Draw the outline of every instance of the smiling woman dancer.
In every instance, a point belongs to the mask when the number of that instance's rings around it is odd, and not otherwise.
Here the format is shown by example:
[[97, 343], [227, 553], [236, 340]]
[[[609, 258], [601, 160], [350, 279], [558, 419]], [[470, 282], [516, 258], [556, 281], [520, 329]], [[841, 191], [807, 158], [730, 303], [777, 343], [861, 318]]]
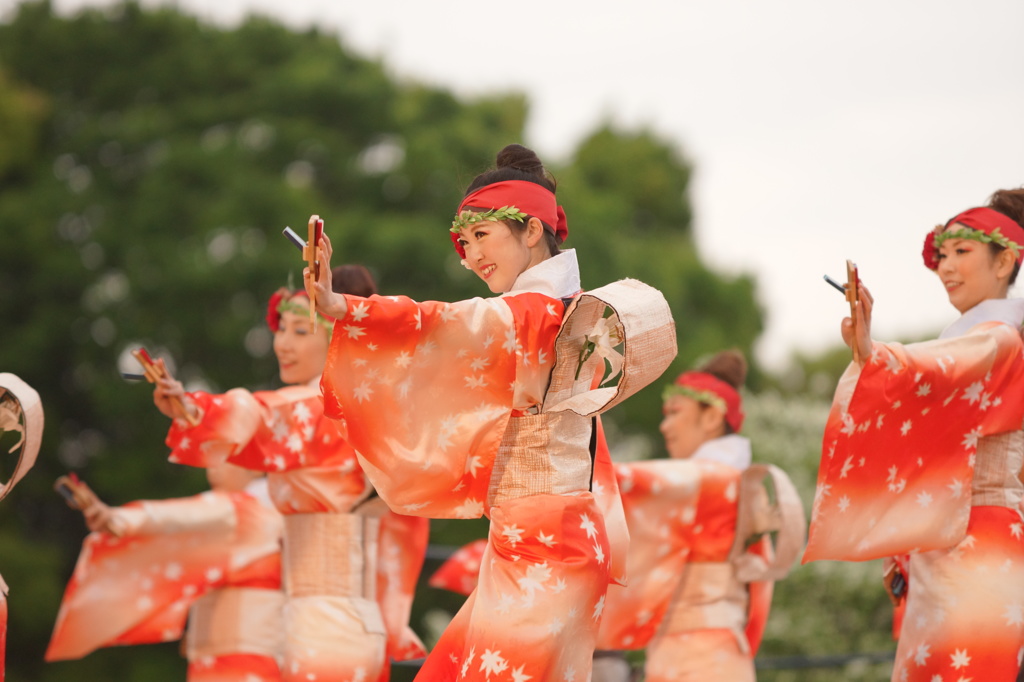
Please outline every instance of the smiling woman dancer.
[[[306, 286], [315, 286], [320, 311], [338, 319], [323, 382], [327, 414], [345, 416], [363, 467], [386, 502], [396, 511], [434, 517], [474, 518], [486, 513], [491, 523], [479, 583], [431, 653], [417, 680], [494, 680], [497, 674], [515, 681], [587, 680], [608, 581], [621, 577], [623, 543], [608, 530], [622, 522], [606, 516], [595, 494], [615, 488], [610, 468], [592, 460], [597, 436], [596, 416], [659, 376], [675, 354], [675, 331], [661, 293], [630, 279], [582, 295], [575, 252], [557, 249], [568, 233], [564, 213], [555, 198], [555, 185], [532, 150], [513, 144], [499, 152], [496, 169], [476, 177], [459, 206], [449, 234], [465, 264], [501, 297], [448, 303], [415, 301], [402, 297], [360, 297], [332, 295], [328, 267], [314, 283], [306, 269]], [[333, 250], [326, 234], [319, 246], [321, 262], [329, 262]], [[624, 358], [614, 349], [622, 343]]]
[[[240, 467], [266, 472], [271, 500], [284, 516], [283, 585], [287, 596], [283, 622], [285, 633], [283, 679], [287, 682], [348, 682], [354, 678], [368, 682], [388, 679], [389, 659], [418, 658], [424, 650], [407, 625], [412, 595], [427, 544], [427, 521], [387, 512], [358, 464], [343, 421], [324, 418], [319, 382], [327, 356], [331, 327], [323, 318], [314, 330], [309, 315], [309, 299], [304, 291], [279, 290], [270, 298], [267, 321], [274, 334], [273, 346], [284, 388], [253, 393], [237, 387], [220, 396], [202, 392], [185, 393], [181, 383], [169, 377], [160, 381], [153, 392], [157, 407], [174, 420], [167, 439], [172, 461], [203, 467], [214, 457], [223, 456]], [[347, 265], [337, 267], [333, 277], [341, 290], [369, 295], [377, 288], [363, 266]], [[191, 426], [183, 417], [183, 406], [199, 418], [198, 426]], [[386, 553], [387, 566], [377, 562]]]
[[1006, 298], [1024, 256], [1024, 189], [995, 191], [986, 207], [967, 209], [925, 236], [924, 264], [937, 273], [950, 301], [961, 314], [935, 341], [906, 345], [874, 343], [869, 336], [873, 299], [865, 288], [856, 310], [856, 324], [848, 317], [842, 323], [843, 340], [859, 355], [840, 380], [826, 428], [810, 536], [805, 561], [820, 559], [864, 560], [909, 554], [909, 590], [892, 679], [896, 681], [968, 680], [1013, 681], [1017, 676], [1024, 639], [1024, 536], [1019, 508], [1024, 490], [1019, 478], [1024, 460], [1024, 345], [1021, 338], [1024, 300]]

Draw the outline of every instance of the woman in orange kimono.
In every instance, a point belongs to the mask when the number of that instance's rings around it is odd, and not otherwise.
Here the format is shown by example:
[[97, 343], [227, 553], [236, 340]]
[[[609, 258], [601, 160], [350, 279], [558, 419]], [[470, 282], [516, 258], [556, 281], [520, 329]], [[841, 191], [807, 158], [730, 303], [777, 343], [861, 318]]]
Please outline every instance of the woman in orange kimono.
[[[0, 499], [5, 498], [15, 485], [34, 465], [40, 447], [44, 423], [44, 416], [41, 401], [37, 392], [17, 376], [10, 373], [0, 373], [0, 437], [7, 433], [19, 433], [18, 440], [9, 446], [9, 453], [18, 452], [18, 461], [8, 481], [0, 483]], [[0, 576], [0, 680], [4, 679], [7, 624], [7, 599], [8, 587]]]
[[179, 640], [186, 631], [184, 651], [189, 662], [187, 676], [188, 682], [279, 682], [283, 639], [279, 626], [285, 597], [281, 591], [280, 544], [283, 524], [279, 513], [271, 507], [263, 477], [222, 460], [210, 463], [206, 473], [212, 490], [194, 497], [157, 501], [141, 501], [112, 509], [93, 496], [82, 510], [91, 533], [87, 538], [64, 596], [45, 660], [52, 661], [78, 659], [101, 647]]
[[855, 360], [841, 378], [826, 427], [806, 559], [866, 560], [909, 554], [909, 586], [892, 679], [896, 681], [969, 680], [1012, 682], [1017, 676], [1024, 639], [1024, 534], [1020, 506], [1024, 490], [1019, 478], [1024, 458], [1024, 345], [1021, 338], [1024, 300], [1006, 298], [1024, 255], [1024, 189], [996, 191], [987, 206], [964, 211], [925, 236], [924, 264], [937, 273], [951, 304], [962, 314], [936, 340], [908, 345], [873, 342], [869, 334], [873, 299], [864, 287], [856, 307], [856, 322], [847, 317], [842, 324], [843, 339], [854, 351]]
[[[753, 661], [769, 611], [773, 581], [782, 578], [792, 566], [803, 543], [806, 523], [799, 497], [786, 474], [772, 465], [751, 465], [751, 443], [739, 434], [744, 418], [739, 391], [746, 374], [746, 361], [738, 351], [721, 351], [697, 371], [683, 372], [665, 392], [662, 431], [670, 458], [617, 465], [617, 472], [631, 538], [628, 562], [629, 585], [610, 588], [599, 643], [601, 650], [647, 650], [644, 672], [647, 682], [698, 681], [742, 682], [755, 680]], [[772, 481], [776, 503], [769, 504], [764, 479]], [[615, 657], [597, 659], [603, 665], [616, 666]], [[617, 679], [609, 674], [601, 680]]]
[[[388, 680], [389, 661], [424, 656], [424, 649], [408, 625], [412, 596], [426, 548], [428, 521], [392, 514], [375, 495], [348, 439], [346, 422], [324, 418], [319, 381], [326, 357], [332, 326], [321, 317], [315, 328], [311, 322], [307, 293], [281, 289], [269, 300], [268, 316], [284, 389], [252, 393], [239, 387], [219, 396], [201, 392], [185, 393], [181, 383], [169, 378], [159, 381], [153, 397], [160, 411], [175, 418], [167, 438], [172, 461], [205, 467], [212, 457], [221, 456], [240, 466], [267, 473], [271, 500], [284, 516], [284, 587], [287, 598], [283, 620], [285, 639], [283, 676], [286, 681], [338, 682]], [[363, 266], [339, 266], [334, 274], [341, 289], [369, 295], [376, 287]], [[196, 427], [185, 420], [185, 409], [199, 421]]]
[[[582, 295], [575, 252], [558, 250], [568, 230], [551, 181], [533, 151], [511, 144], [498, 154], [497, 168], [474, 179], [458, 209], [449, 234], [463, 261], [499, 297], [450, 303], [413, 301], [403, 297], [333, 296], [326, 267], [316, 281], [306, 269], [307, 286], [315, 286], [319, 310], [338, 319], [322, 384], [327, 414], [345, 418], [362, 466], [385, 501], [395, 511], [438, 518], [490, 517], [490, 528], [479, 583], [433, 649], [417, 680], [585, 681], [589, 675], [593, 648], [608, 581], [622, 578], [623, 520], [613, 512], [614, 480], [609, 461], [594, 461], [595, 416], [659, 376], [675, 354], [675, 331], [661, 293], [630, 279]], [[332, 247], [326, 235], [318, 245], [320, 262], [329, 262]]]

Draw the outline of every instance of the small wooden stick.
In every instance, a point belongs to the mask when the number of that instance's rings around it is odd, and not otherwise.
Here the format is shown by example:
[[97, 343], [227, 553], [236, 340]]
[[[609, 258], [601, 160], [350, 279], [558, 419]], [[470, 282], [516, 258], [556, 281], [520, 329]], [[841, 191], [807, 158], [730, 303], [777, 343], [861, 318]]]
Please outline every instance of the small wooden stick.
[[[166, 374], [153, 360], [147, 351], [143, 348], [139, 348], [131, 351], [131, 353], [141, 365], [143, 369], [144, 375], [149, 382], [155, 384], [160, 379], [165, 378]], [[189, 424], [194, 427], [199, 424], [198, 418], [190, 412], [182, 401], [176, 397], [171, 398], [174, 403], [181, 407], [184, 417]]]
[[[308, 238], [306, 244], [303, 248], [303, 257], [307, 263], [314, 282], [320, 277], [319, 264], [317, 258], [317, 249], [323, 229], [323, 220], [315, 214], [310, 216], [308, 224]], [[316, 330], [316, 300], [315, 287], [306, 290], [310, 301], [310, 320], [314, 333]]]
[[857, 266], [850, 260], [846, 260], [847, 276], [847, 284], [845, 288], [845, 296], [850, 305], [851, 319], [853, 326], [853, 335], [854, 341], [852, 349], [854, 362], [860, 363], [859, 343], [857, 341], [857, 304], [859, 299], [858, 278]]

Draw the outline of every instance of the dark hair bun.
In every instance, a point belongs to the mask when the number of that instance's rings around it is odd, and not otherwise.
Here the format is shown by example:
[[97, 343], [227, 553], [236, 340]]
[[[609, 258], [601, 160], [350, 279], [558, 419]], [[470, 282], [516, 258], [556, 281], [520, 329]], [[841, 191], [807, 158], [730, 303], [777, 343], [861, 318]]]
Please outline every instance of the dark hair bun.
[[526, 181], [536, 183], [555, 193], [557, 183], [554, 178], [546, 169], [535, 152], [519, 144], [509, 144], [499, 151], [496, 158], [496, 168], [477, 175], [470, 184], [465, 193], [467, 195], [483, 186], [504, 181]]
[[993, 193], [989, 200], [989, 207], [1006, 215], [1024, 227], [1024, 188], [1010, 189], [999, 190]]
[[496, 159], [496, 168], [511, 168], [543, 177], [545, 176], [545, 168], [535, 152], [519, 144], [510, 144], [498, 152]]
[[747, 363], [742, 353], [736, 348], [719, 352], [701, 366], [698, 370], [712, 375], [738, 390], [744, 385], [748, 369]]
[[356, 264], [344, 264], [332, 268], [332, 290], [336, 293], [348, 294], [363, 297], [367, 297], [377, 293], [377, 288], [373, 277], [366, 267]]

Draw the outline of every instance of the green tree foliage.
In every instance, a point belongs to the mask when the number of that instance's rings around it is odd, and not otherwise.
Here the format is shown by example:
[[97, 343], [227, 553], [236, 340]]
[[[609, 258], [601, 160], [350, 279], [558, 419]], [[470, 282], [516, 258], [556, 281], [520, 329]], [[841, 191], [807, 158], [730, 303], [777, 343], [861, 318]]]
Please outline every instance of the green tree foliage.
[[739, 347], [750, 359], [753, 343], [763, 328], [763, 315], [756, 300], [755, 283], [749, 275], [730, 277], [715, 273], [702, 263], [693, 240], [688, 190], [691, 167], [672, 147], [647, 131], [619, 131], [606, 124], [581, 142], [569, 165], [557, 173], [560, 197], [566, 206], [572, 242], [578, 250], [584, 287], [599, 285], [626, 275], [638, 278], [662, 291], [675, 317], [679, 355], [663, 378], [606, 416], [606, 425], [615, 430], [654, 434], [661, 414], [661, 390], [681, 371], [691, 368], [702, 356], [727, 347]]
[[0, 70], [0, 181], [14, 178], [19, 173], [23, 172], [30, 166], [38, 147], [47, 109], [47, 101], [37, 92], [21, 87], [16, 87], [9, 81], [4, 72]]
[[[506, 93], [475, 99], [458, 98], [443, 89], [394, 80], [379, 62], [354, 55], [334, 37], [313, 30], [299, 33], [257, 16], [232, 29], [214, 28], [174, 9], [142, 9], [136, 2], [59, 17], [48, 2], [22, 3], [0, 30], [0, 370], [16, 372], [41, 392], [48, 424], [37, 467], [0, 507], [0, 569], [12, 586], [8, 668], [10, 680], [120, 679], [181, 680], [185, 666], [172, 645], [100, 651], [77, 663], [41, 663], [61, 592], [84, 534], [80, 516], [63, 507], [49, 487], [58, 475], [75, 469], [110, 503], [193, 494], [206, 487], [202, 472], [167, 464], [162, 440], [168, 423], [150, 404], [150, 388], [121, 380], [128, 350], [141, 343], [174, 361], [176, 372], [192, 387], [276, 387], [276, 367], [263, 317], [266, 298], [302, 270], [298, 254], [279, 234], [285, 224], [302, 229], [310, 213], [323, 215], [341, 261], [364, 262], [378, 275], [383, 292], [445, 301], [488, 293], [460, 264], [447, 238], [447, 224], [465, 185], [505, 143], [521, 140], [529, 105], [521, 94]], [[763, 324], [752, 277], [722, 277], [703, 266], [693, 242], [687, 196], [690, 166], [670, 144], [647, 132], [621, 131], [606, 125], [589, 136], [566, 163], [553, 165], [588, 288], [631, 275], [663, 290], [677, 317], [680, 354], [672, 373], [725, 345], [749, 352]], [[612, 434], [653, 433], [660, 414], [660, 386], [653, 386], [608, 416]], [[437, 523], [436, 541], [457, 544], [480, 532], [479, 524]], [[419, 615], [443, 598], [425, 589]]]

